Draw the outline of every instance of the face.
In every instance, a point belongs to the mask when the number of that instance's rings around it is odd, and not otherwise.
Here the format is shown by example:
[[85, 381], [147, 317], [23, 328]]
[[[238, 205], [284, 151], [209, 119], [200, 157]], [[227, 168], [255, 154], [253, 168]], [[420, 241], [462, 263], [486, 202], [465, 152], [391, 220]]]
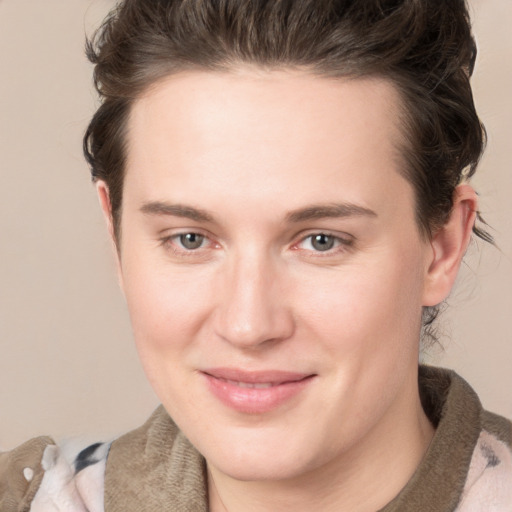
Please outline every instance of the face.
[[160, 400], [183, 431], [216, 470], [241, 479], [289, 478], [342, 461], [392, 430], [417, 398], [418, 336], [432, 246], [421, 239], [415, 219], [413, 189], [400, 173], [398, 97], [390, 83], [376, 80], [331, 80], [297, 72], [242, 70], [227, 74], [193, 72], [168, 78], [136, 101], [129, 123], [127, 164], [121, 225], [120, 274], [143, 367]]

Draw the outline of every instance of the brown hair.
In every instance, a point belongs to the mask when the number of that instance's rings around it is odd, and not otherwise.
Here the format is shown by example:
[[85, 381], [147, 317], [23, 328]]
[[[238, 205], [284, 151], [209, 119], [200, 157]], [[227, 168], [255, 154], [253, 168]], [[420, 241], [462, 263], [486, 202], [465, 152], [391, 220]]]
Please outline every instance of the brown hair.
[[[115, 234], [119, 237], [120, 214], [122, 205], [126, 125], [131, 105], [148, 87], [166, 76], [186, 70], [231, 70], [241, 63], [252, 63], [268, 69], [281, 67], [305, 69], [318, 76], [333, 77], [357, 77], [378, 76], [388, 79], [397, 87], [403, 99], [403, 133], [407, 139], [402, 148], [406, 164], [404, 175], [413, 185], [416, 197], [416, 216], [421, 232], [428, 237], [445, 222], [451, 211], [454, 188], [464, 179], [473, 175], [484, 147], [485, 132], [475, 111], [469, 79], [473, 70], [476, 54], [466, 3], [460, 0], [290, 0], [124, 0], [112, 12], [87, 47], [88, 58], [95, 64], [94, 80], [102, 101], [84, 136], [84, 153], [91, 167], [94, 180], [104, 180], [109, 188]], [[493, 239], [486, 231], [474, 226], [474, 233], [489, 242]], [[432, 322], [438, 310], [426, 307], [426, 323]]]

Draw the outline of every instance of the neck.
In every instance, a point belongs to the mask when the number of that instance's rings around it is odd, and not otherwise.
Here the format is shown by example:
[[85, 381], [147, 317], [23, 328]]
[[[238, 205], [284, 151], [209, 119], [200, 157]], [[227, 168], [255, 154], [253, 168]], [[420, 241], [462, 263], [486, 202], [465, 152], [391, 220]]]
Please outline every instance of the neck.
[[[297, 512], [316, 510], [329, 511], [373, 512], [381, 508], [391, 501], [407, 483], [420, 463], [431, 441], [434, 431], [420, 404], [416, 381], [411, 388], [417, 392], [395, 404], [390, 414], [352, 448], [327, 464], [292, 479], [276, 481], [242, 481], [234, 479], [208, 466], [208, 479], [210, 512], [261, 512], [271, 510], [277, 512], [293, 510]], [[408, 411], [407, 417], [395, 411]]]

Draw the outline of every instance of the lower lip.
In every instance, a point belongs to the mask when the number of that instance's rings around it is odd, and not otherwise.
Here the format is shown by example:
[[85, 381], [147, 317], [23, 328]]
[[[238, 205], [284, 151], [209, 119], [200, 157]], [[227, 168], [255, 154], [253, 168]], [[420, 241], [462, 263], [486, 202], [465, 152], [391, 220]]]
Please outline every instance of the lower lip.
[[286, 403], [296, 396], [303, 390], [313, 382], [313, 375], [297, 381], [286, 382], [266, 388], [248, 388], [237, 386], [236, 384], [217, 378], [203, 372], [206, 379], [210, 391], [225, 405], [239, 412], [250, 414], [260, 414], [271, 411]]

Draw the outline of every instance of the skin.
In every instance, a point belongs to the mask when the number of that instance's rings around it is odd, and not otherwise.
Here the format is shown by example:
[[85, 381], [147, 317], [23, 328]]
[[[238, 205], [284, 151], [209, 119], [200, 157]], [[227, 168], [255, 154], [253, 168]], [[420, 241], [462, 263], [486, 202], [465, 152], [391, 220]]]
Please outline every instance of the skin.
[[[211, 511], [325, 510], [374, 511], [389, 502], [408, 481], [428, 447], [434, 431], [421, 407], [418, 394], [417, 369], [422, 306], [439, 304], [451, 289], [473, 225], [477, 199], [469, 184], [457, 187], [451, 219], [430, 241], [421, 236], [416, 222], [414, 192], [400, 172], [401, 133], [396, 113], [401, 100], [392, 85], [382, 80], [331, 80], [296, 71], [241, 68], [229, 73], [192, 72], [175, 75], [155, 85], [135, 102], [129, 122], [127, 163], [118, 259], [120, 280], [128, 304], [139, 354], [148, 379], [171, 416], [207, 460]], [[288, 370], [315, 375], [297, 396], [269, 411], [257, 415], [233, 410], [213, 396], [200, 371], [214, 367], [232, 367], [247, 370]], [[99, 181], [97, 192], [111, 232], [112, 228], [107, 186]], [[180, 236], [189, 233], [205, 236], [198, 249], [186, 249]], [[324, 252], [311, 242], [315, 234], [327, 234], [334, 247]], [[346, 205], [342, 216], [325, 209], [334, 205]], [[207, 214], [203, 219], [190, 213], [190, 207]]]

